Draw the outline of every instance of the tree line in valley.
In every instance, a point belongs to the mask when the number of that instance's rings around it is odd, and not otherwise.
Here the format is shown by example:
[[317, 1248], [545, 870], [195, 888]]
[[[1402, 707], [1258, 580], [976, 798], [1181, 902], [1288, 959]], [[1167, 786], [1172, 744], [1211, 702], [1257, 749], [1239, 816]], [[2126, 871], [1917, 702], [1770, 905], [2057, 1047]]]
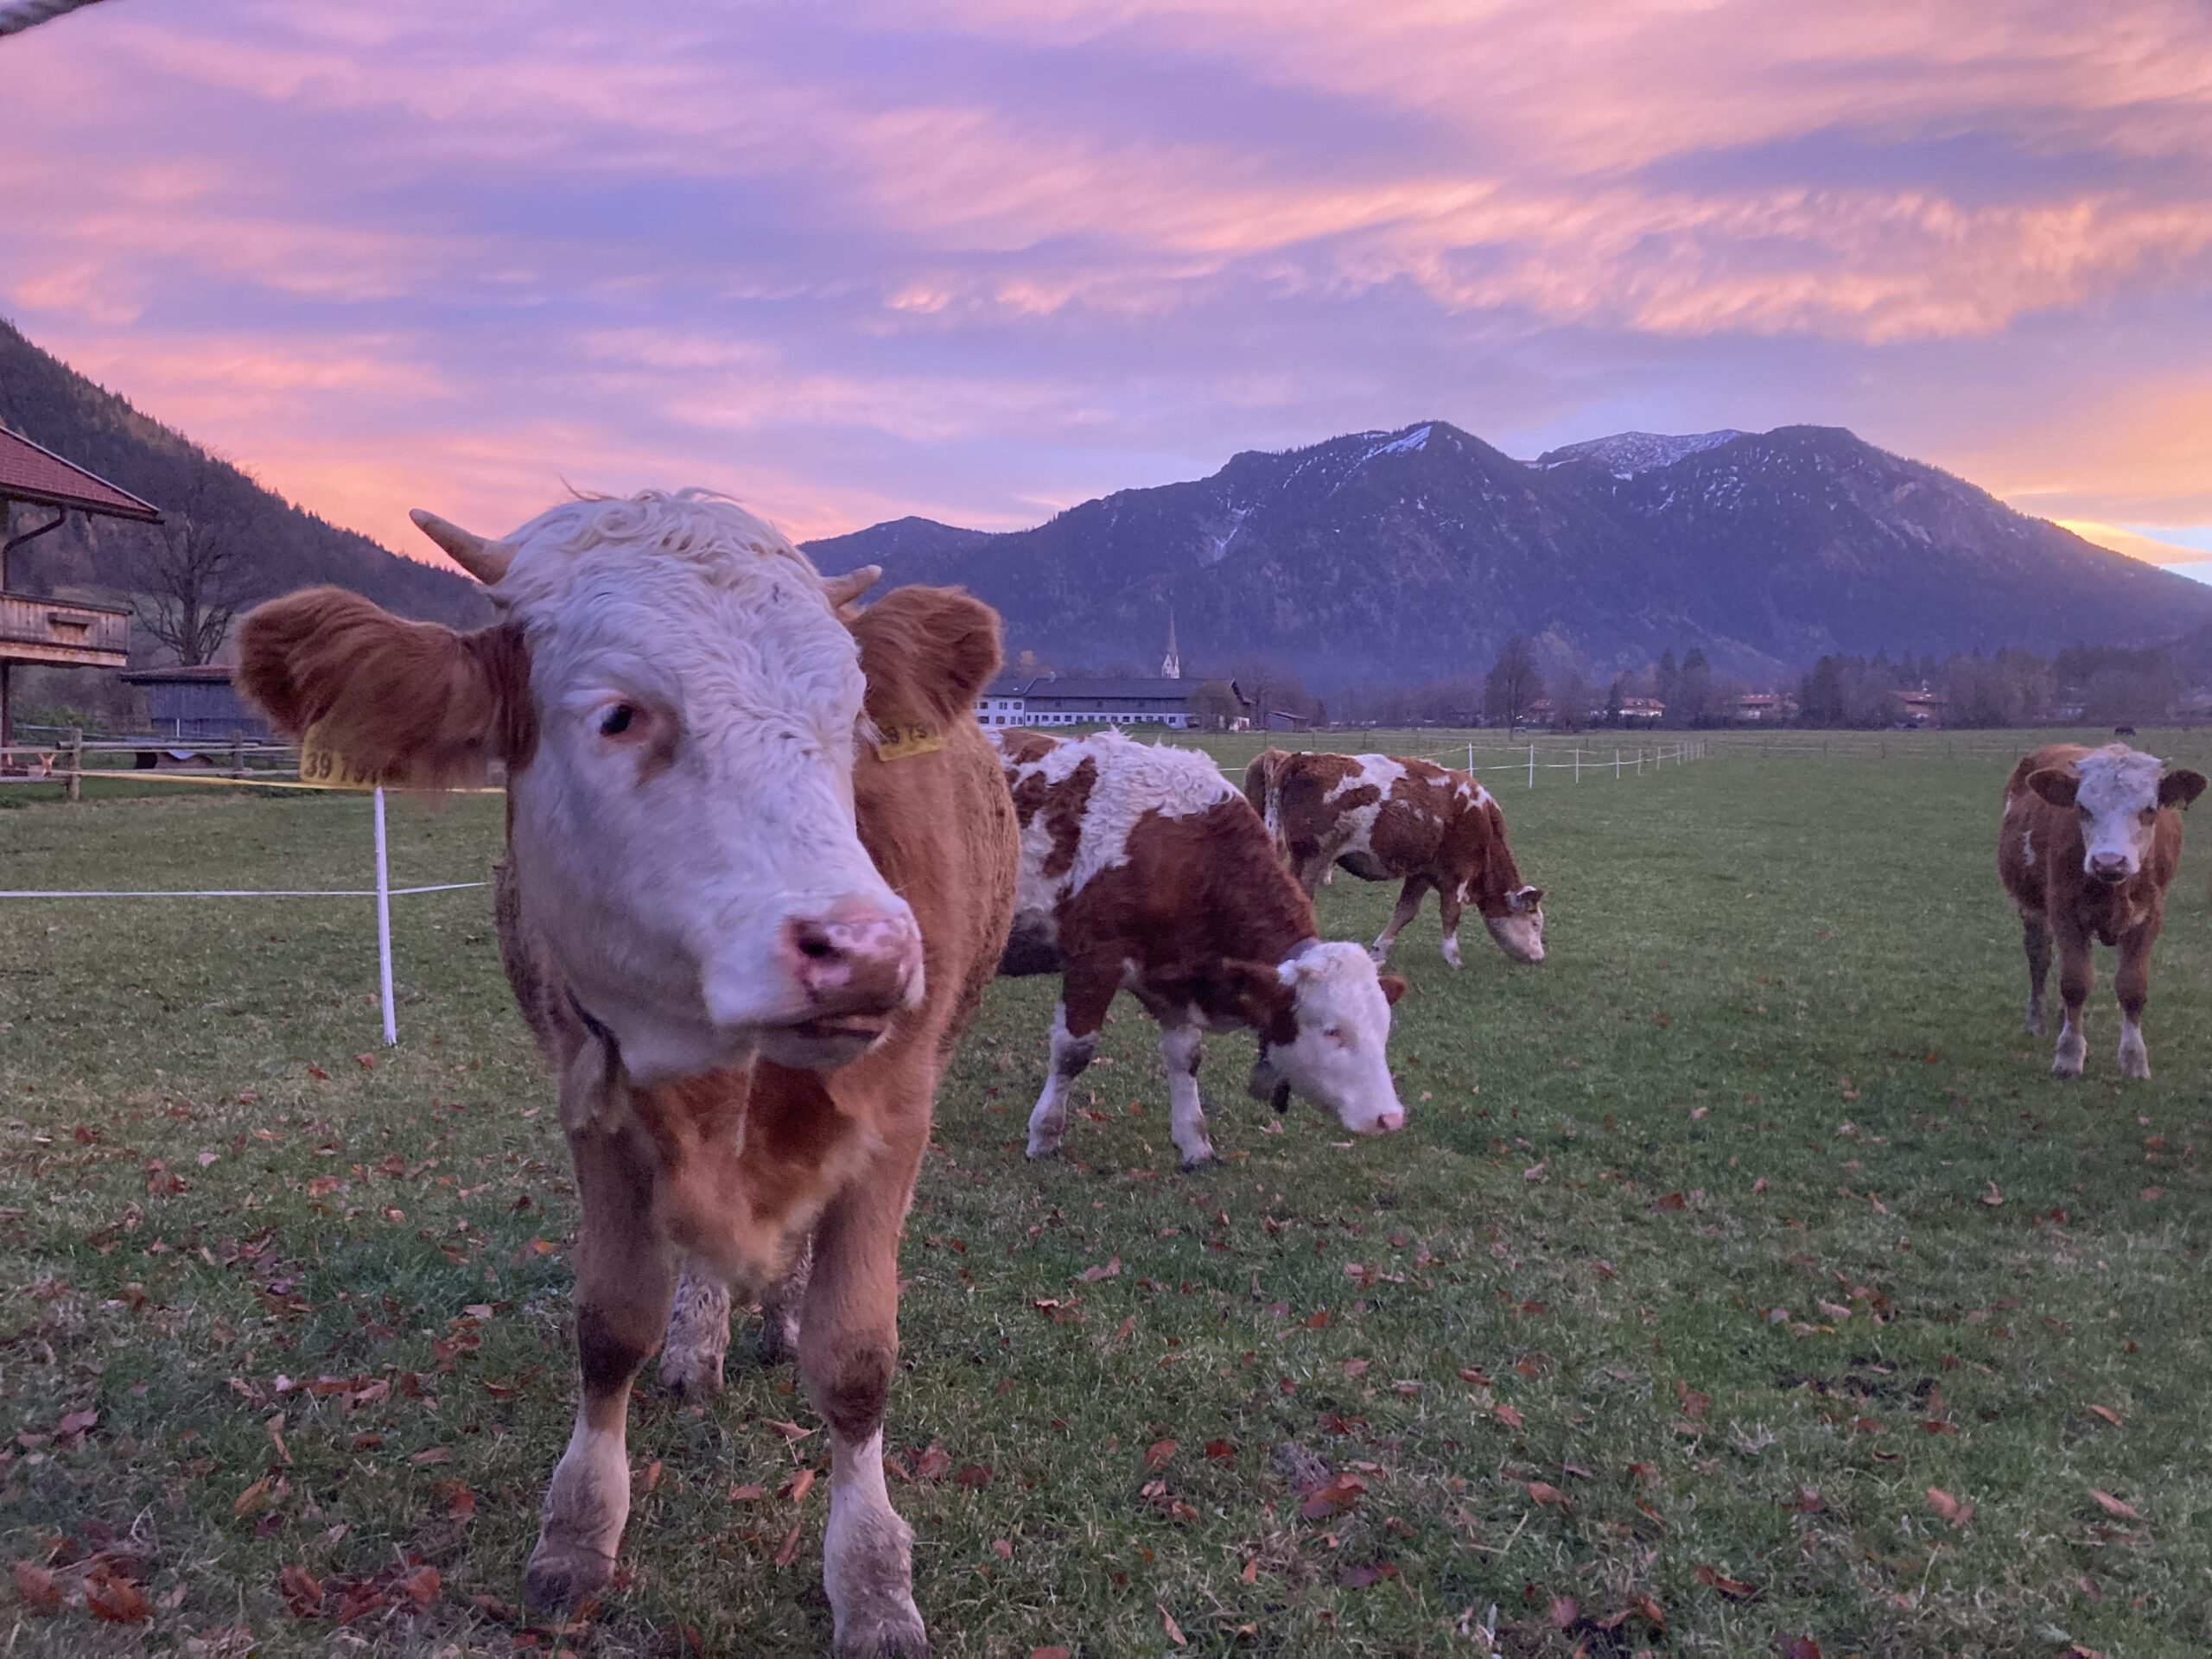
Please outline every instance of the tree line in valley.
[[[1758, 686], [1715, 671], [1700, 649], [1667, 652], [1645, 670], [1598, 677], [1572, 662], [1545, 664], [1533, 642], [1517, 636], [1507, 641], [1486, 672], [1400, 686], [1359, 686], [1327, 702], [1308, 692], [1295, 670], [1263, 658], [1245, 658], [1197, 675], [1191, 710], [1207, 727], [1225, 727], [1239, 717], [1287, 715], [1302, 721], [1397, 728], [1546, 725], [1558, 731], [1629, 728], [1707, 728], [1745, 723], [1746, 696], [1766, 692], [1757, 723], [1877, 729], [1913, 722], [1923, 715], [1953, 728], [2014, 728], [2052, 722], [2157, 723], [2178, 712], [2189, 677], [2166, 649], [2081, 645], [2046, 657], [2017, 648], [1950, 656], [1824, 656], [1789, 686]], [[1147, 677], [1150, 671], [1128, 664], [1058, 670], [1027, 651], [1012, 665], [1013, 671], [1034, 675]]]

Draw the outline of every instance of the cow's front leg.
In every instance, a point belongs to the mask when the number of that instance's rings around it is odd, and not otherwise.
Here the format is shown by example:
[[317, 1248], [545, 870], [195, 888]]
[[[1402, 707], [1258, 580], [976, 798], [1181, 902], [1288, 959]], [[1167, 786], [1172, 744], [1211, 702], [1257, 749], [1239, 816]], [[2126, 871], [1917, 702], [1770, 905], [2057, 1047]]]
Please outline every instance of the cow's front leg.
[[703, 1403], [719, 1394], [723, 1387], [725, 1359], [730, 1341], [731, 1297], [728, 1286], [696, 1261], [687, 1259], [677, 1287], [658, 1374], [661, 1387], [692, 1403]]
[[2023, 913], [2023, 945], [2029, 976], [2029, 995], [2024, 1018], [2025, 1031], [2031, 1035], [2042, 1036], [2045, 1027], [2045, 990], [2050, 961], [2050, 940], [2048, 928], [2041, 917]]
[[1160, 1047], [1168, 1077], [1171, 1108], [1171, 1133], [1185, 1171], [1201, 1167], [1216, 1157], [1207, 1131], [1198, 1077], [1203, 1054], [1202, 1033], [1197, 1026], [1161, 1025]]
[[882, 1659], [926, 1653], [926, 1631], [912, 1595], [912, 1530], [891, 1505], [884, 1476], [882, 1419], [897, 1357], [897, 1251], [900, 1228], [926, 1132], [926, 1111], [907, 1134], [894, 1136], [864, 1173], [833, 1201], [820, 1224], [798, 1330], [798, 1365], [810, 1400], [830, 1430], [830, 1514], [824, 1537], [823, 1583], [833, 1611], [836, 1654]]
[[629, 1505], [630, 1483], [626, 1440], [626, 1409], [632, 1381], [658, 1339], [671, 1309], [675, 1275], [674, 1250], [654, 1214], [653, 1192], [658, 1166], [643, 1132], [631, 1121], [610, 1128], [594, 1120], [569, 1135], [583, 1215], [578, 1247], [575, 1325], [582, 1396], [570, 1441], [556, 1467], [543, 1501], [540, 1535], [526, 1573], [526, 1594], [537, 1605], [571, 1606], [604, 1586], [612, 1576]]
[[[1066, 1122], [1066, 1095], [1072, 1082], [1086, 1069], [1095, 1053], [1096, 1029], [1103, 1020], [1103, 1003], [1094, 1017], [1086, 1005], [1083, 1023], [1071, 1027], [1072, 975], [1064, 981], [1062, 1001], [1056, 1007], [1051, 1036], [1048, 1076], [1028, 1122], [1027, 1157], [1033, 1160], [1057, 1155], [1061, 1149]], [[1097, 1001], [1095, 997], [1085, 996], [1085, 1004]]]
[[1458, 936], [1462, 911], [1462, 903], [1456, 890], [1440, 887], [1438, 890], [1442, 937], [1441, 953], [1447, 964], [1456, 969], [1463, 966]]
[[2084, 1069], [2087, 1050], [2084, 1024], [2085, 1006], [2094, 976], [2089, 936], [2062, 928], [2059, 938], [2060, 981], [2063, 1017], [2052, 1066], [2053, 1076], [2062, 1079], [2078, 1077]]
[[2151, 950], [2160, 927], [2158, 920], [2152, 918], [2121, 938], [2115, 975], [2115, 992], [2121, 1011], [2121, 1029], [2117, 1061], [2123, 1077], [2147, 1080], [2151, 1075], [2146, 1046], [2139, 1026], [2146, 1005]]
[[[1427, 886], [1423, 878], [1414, 876], [1405, 880], [1389, 922], [1370, 947], [1370, 954], [1378, 966], [1386, 963], [1397, 935], [1417, 916]], [[1456, 947], [1447, 948], [1447, 960], [1451, 959]]]

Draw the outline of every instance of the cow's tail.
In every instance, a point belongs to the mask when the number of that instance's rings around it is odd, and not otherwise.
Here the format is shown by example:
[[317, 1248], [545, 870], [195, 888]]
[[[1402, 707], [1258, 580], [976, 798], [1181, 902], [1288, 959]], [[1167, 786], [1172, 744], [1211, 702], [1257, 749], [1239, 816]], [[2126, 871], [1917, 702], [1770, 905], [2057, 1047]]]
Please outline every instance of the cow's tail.
[[1279, 778], [1280, 769], [1289, 758], [1286, 752], [1268, 747], [1249, 764], [1243, 778], [1243, 792], [1265, 824], [1271, 838], [1280, 846], [1283, 840], [1281, 821]]

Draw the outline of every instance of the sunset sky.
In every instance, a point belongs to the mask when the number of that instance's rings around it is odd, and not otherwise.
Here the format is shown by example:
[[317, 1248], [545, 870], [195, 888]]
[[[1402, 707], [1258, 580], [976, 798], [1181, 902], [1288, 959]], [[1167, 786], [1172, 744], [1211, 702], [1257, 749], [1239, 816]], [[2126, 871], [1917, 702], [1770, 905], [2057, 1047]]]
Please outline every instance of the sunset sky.
[[2212, 7], [2201, 0], [867, 0], [801, 4], [115, 0], [0, 43], [0, 308], [39, 344], [323, 514], [412, 552], [410, 505], [501, 532], [574, 486], [707, 484], [736, 494], [804, 537], [912, 512], [984, 528], [1021, 526], [1089, 495], [1208, 474], [1234, 452], [1443, 417], [1517, 454], [1616, 430], [1840, 423], [2124, 550], [2212, 574]]

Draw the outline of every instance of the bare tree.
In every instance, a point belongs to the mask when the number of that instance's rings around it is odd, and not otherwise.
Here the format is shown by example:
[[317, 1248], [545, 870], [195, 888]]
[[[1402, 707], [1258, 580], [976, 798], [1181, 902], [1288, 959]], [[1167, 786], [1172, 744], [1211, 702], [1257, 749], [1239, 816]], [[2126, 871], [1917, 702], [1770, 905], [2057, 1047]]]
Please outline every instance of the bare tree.
[[1578, 734], [1588, 728], [1599, 694], [1579, 669], [1571, 666], [1554, 674], [1549, 688], [1554, 706], [1554, 724], [1556, 730]]
[[1516, 634], [1507, 640], [1484, 682], [1484, 698], [1485, 714], [1511, 728], [1521, 724], [1544, 690], [1532, 648], [1526, 638]]
[[251, 596], [249, 539], [250, 518], [234, 474], [211, 458], [195, 468], [181, 501], [166, 513], [164, 524], [149, 537], [137, 561], [132, 607], [137, 621], [186, 667], [212, 662], [223, 645], [235, 615]]

